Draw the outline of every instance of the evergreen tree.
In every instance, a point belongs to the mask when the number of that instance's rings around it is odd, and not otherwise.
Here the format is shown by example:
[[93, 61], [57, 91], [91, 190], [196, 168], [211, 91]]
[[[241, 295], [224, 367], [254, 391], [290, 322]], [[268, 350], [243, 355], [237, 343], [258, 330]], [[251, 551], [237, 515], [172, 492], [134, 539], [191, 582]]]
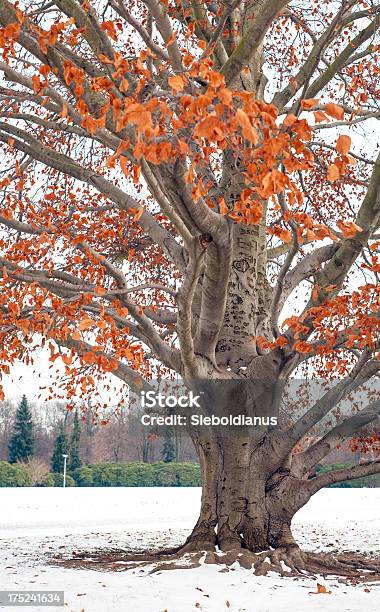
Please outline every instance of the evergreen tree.
[[69, 447], [66, 433], [64, 429], [63, 423], [62, 423], [59, 430], [55, 440], [53, 452], [52, 457], [51, 466], [52, 472], [57, 473], [62, 473], [64, 468], [64, 463], [63, 454], [68, 454], [68, 447]]
[[16, 412], [14, 427], [13, 432], [9, 441], [9, 463], [15, 463], [18, 461], [25, 461], [33, 455], [34, 446], [33, 431], [33, 426], [32, 415], [28, 405], [27, 399], [25, 395], [23, 395], [21, 402]]
[[70, 454], [69, 469], [72, 471], [80, 467], [81, 467], [81, 463], [79, 449], [80, 436], [81, 434], [79, 416], [78, 418], [78, 413], [76, 410], [74, 417], [73, 427], [70, 440]]
[[166, 427], [164, 436], [164, 440], [162, 452], [163, 460], [166, 464], [174, 461], [175, 457], [175, 446], [173, 440], [173, 431], [171, 427]]

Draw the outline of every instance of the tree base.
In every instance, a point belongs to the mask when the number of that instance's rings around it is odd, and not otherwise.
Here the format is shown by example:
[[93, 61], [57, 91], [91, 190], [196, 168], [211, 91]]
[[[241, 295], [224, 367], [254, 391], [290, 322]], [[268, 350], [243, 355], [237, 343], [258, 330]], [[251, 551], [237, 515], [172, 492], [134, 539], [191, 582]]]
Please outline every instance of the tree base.
[[242, 548], [230, 550], [224, 553], [214, 547], [213, 550], [195, 549], [194, 543], [189, 543], [177, 548], [158, 551], [137, 552], [121, 550], [76, 553], [71, 559], [57, 557], [52, 560], [52, 564], [70, 568], [87, 569], [103, 571], [124, 571], [137, 568], [146, 568], [151, 573], [177, 569], [191, 569], [206, 564], [213, 564], [221, 566], [221, 571], [230, 571], [235, 564], [248, 570], [252, 570], [255, 575], [264, 576], [270, 572], [274, 572], [282, 576], [301, 578], [302, 577], [337, 576], [352, 582], [380, 581], [380, 556], [370, 558], [353, 552], [337, 553], [315, 553], [303, 551], [296, 545], [271, 549], [257, 553]]

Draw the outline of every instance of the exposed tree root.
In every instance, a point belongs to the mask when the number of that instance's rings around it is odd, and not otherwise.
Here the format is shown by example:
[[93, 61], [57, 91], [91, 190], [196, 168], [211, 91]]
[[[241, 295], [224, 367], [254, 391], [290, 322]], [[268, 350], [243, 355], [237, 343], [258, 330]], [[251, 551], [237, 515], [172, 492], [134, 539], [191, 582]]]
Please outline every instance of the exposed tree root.
[[303, 551], [297, 546], [282, 547], [255, 553], [243, 548], [236, 549], [223, 553], [216, 549], [212, 550], [192, 550], [187, 545], [178, 548], [161, 551], [149, 551], [142, 553], [122, 550], [100, 551], [92, 553], [77, 553], [71, 558], [56, 557], [51, 562], [64, 567], [90, 569], [104, 571], [120, 571], [151, 566], [149, 573], [155, 573], [167, 570], [180, 569], [190, 569], [206, 564], [215, 564], [221, 566], [221, 571], [228, 571], [238, 566], [251, 570], [256, 575], [264, 576], [269, 572], [274, 572], [282, 576], [297, 577], [334, 575], [353, 582], [380, 581], [380, 557], [369, 558], [363, 555], [348, 552], [339, 554], [325, 553], [312, 553]]

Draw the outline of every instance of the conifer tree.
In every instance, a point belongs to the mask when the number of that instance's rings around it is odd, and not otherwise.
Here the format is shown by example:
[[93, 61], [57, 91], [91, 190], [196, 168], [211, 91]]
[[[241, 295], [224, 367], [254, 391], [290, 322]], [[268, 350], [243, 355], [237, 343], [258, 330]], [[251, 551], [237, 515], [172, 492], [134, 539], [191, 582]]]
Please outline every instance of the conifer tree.
[[66, 454], [68, 455], [68, 443], [67, 436], [62, 422], [55, 440], [51, 463], [52, 472], [57, 473], [62, 473], [64, 468], [64, 462], [63, 455]]
[[33, 454], [34, 447], [32, 415], [29, 408], [26, 396], [24, 394], [16, 413], [13, 432], [9, 442], [9, 463], [15, 463], [18, 461], [25, 461], [30, 458]]
[[73, 471], [81, 466], [81, 462], [79, 450], [80, 435], [81, 435], [80, 423], [77, 410], [74, 415], [73, 427], [70, 440], [70, 451], [69, 470]]
[[163, 460], [165, 463], [169, 463], [175, 461], [175, 446], [173, 440], [173, 429], [170, 427], [166, 427], [164, 436], [164, 440], [162, 452]]

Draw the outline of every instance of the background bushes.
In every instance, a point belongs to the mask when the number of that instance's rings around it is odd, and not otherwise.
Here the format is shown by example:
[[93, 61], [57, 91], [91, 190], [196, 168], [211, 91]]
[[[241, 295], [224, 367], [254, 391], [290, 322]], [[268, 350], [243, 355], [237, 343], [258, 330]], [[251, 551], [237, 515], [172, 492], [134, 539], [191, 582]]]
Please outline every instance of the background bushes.
[[200, 486], [201, 484], [199, 464], [190, 462], [186, 463], [172, 463], [158, 462], [154, 463], [132, 462], [122, 464], [118, 463], [104, 463], [91, 465], [77, 469], [72, 474], [77, 486], [85, 487], [90, 486], [113, 487], [118, 486], [133, 487], [140, 486], [144, 487], [163, 486]]
[[0, 461], [0, 487], [20, 487], [31, 486], [32, 480], [30, 475], [26, 469], [19, 465], [15, 464], [11, 464], [5, 461]]
[[[185, 487], [201, 486], [200, 469], [199, 464], [194, 462], [172, 463], [159, 462], [153, 463], [130, 462], [126, 463], [100, 463], [81, 467], [67, 474], [65, 486], [92, 487]], [[5, 461], [0, 461], [0, 487], [22, 487], [29, 486], [54, 487], [63, 487], [63, 475], [59, 473], [40, 473], [38, 480], [29, 464], [11, 464]], [[380, 487], [380, 473], [363, 478], [334, 484], [329, 486], [337, 488]], [[333, 470], [351, 467], [349, 463], [338, 463], [334, 464], [317, 466], [316, 475]]]
[[[63, 485], [63, 474], [57, 473], [52, 473], [48, 476], [50, 476], [53, 478], [54, 484], [53, 486], [58, 487], [62, 487]], [[68, 474], [66, 476], [66, 485], [67, 487], [71, 487], [76, 486], [76, 484], [73, 478]], [[50, 485], [45, 485], [48, 486]]]
[[[16, 487], [39, 486], [45, 487], [48, 486], [53, 486], [62, 487], [63, 483], [63, 474], [45, 473], [38, 481], [34, 481], [33, 476], [28, 465], [24, 464], [11, 464], [5, 461], [0, 461], [0, 487]], [[75, 481], [71, 476], [67, 475], [66, 480], [66, 486], [75, 486]]]
[[[130, 462], [126, 463], [102, 463], [81, 467], [67, 474], [66, 481], [66, 486], [93, 487], [152, 487], [157, 486], [161, 487], [200, 486], [201, 482], [199, 465], [193, 462], [183, 463], [171, 463], [159, 462], [153, 463]], [[34, 479], [29, 465], [23, 464], [10, 464], [4, 461], [0, 465], [0, 487], [22, 486], [63, 487], [63, 475], [59, 473], [49, 473], [41, 474], [38, 479]]]
[[74, 478], [77, 486], [85, 487], [89, 487], [94, 486], [93, 479], [93, 475], [92, 470], [87, 466], [79, 468], [72, 472]]

